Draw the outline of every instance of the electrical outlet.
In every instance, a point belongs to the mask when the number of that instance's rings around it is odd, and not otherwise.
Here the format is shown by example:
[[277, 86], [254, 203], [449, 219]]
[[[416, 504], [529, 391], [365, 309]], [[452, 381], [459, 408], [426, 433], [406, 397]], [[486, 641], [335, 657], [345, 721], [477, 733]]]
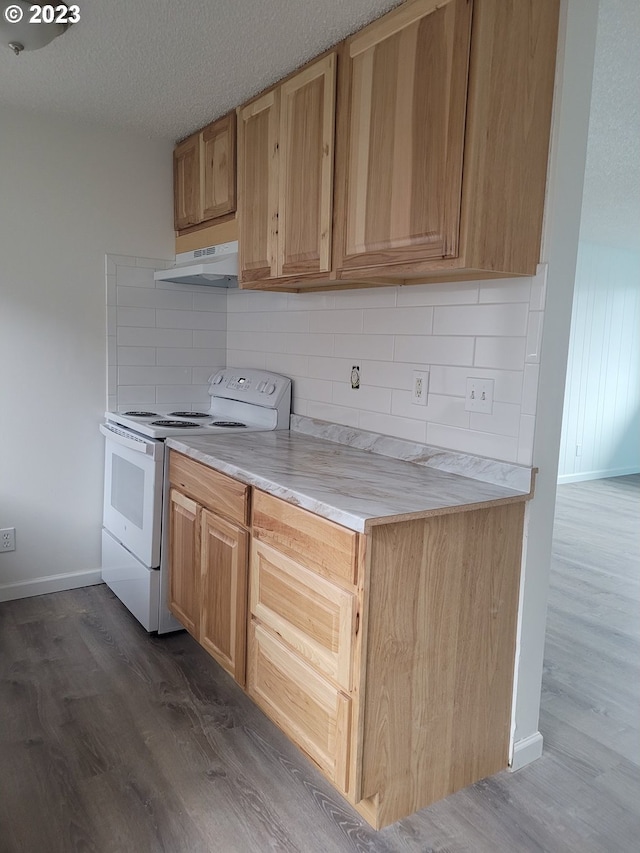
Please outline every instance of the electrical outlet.
[[360, 365], [353, 365], [351, 371], [350, 378], [351, 386], [352, 390], [358, 390], [360, 387]]
[[0, 552], [7, 552], [15, 550], [15, 528], [10, 528], [0, 529]]
[[422, 371], [414, 370], [413, 373], [412, 396], [412, 404], [416, 405], [427, 406], [429, 371]]
[[465, 410], [471, 412], [491, 414], [493, 410], [494, 379], [473, 378], [469, 377], [467, 380], [465, 403]]

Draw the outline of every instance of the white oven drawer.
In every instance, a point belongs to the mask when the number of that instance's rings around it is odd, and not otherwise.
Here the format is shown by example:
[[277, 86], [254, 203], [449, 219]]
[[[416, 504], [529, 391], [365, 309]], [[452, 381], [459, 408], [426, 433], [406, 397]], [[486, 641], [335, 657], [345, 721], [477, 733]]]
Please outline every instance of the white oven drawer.
[[102, 579], [144, 627], [148, 631], [158, 631], [159, 609], [160, 573], [158, 569], [147, 568], [106, 531], [102, 530]]

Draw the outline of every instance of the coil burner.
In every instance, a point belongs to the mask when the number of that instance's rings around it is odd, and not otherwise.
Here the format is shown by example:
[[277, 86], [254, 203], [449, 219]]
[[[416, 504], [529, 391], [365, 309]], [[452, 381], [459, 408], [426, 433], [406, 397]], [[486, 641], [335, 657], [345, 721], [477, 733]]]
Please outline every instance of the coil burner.
[[231, 421], [212, 421], [211, 426], [219, 427], [232, 428], [246, 428], [246, 424], [241, 422]]
[[196, 428], [200, 427], [200, 424], [194, 422], [188, 421], [184, 421], [172, 420], [168, 419], [166, 420], [159, 420], [152, 422], [152, 426], [164, 427], [169, 428]]

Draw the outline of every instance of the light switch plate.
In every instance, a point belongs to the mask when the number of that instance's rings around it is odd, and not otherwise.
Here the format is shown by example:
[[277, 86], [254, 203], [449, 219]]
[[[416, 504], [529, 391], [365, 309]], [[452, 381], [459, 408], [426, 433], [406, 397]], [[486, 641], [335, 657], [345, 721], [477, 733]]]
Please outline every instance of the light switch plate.
[[465, 410], [471, 412], [491, 414], [493, 410], [494, 379], [473, 378], [469, 377], [467, 380], [465, 403]]

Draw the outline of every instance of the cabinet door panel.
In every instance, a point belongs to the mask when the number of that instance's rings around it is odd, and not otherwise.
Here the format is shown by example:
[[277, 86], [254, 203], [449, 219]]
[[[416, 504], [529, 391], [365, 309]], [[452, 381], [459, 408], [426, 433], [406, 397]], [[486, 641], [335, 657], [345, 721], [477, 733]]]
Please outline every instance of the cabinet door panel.
[[253, 623], [251, 627], [248, 681], [248, 692], [266, 713], [291, 737], [340, 789], [346, 792], [348, 787], [348, 763], [351, 721], [351, 700], [326, 681], [311, 667], [287, 648], [259, 624]]
[[202, 130], [202, 202], [201, 219], [204, 221], [233, 212], [236, 206], [235, 132], [236, 120], [235, 113], [232, 113]]
[[279, 91], [272, 91], [238, 111], [239, 223], [239, 259], [241, 279], [245, 281], [259, 280], [275, 276], [277, 260], [278, 210], [278, 137]]
[[263, 624], [267, 625], [303, 657], [347, 691], [352, 689], [352, 649], [356, 626], [356, 596], [324, 579], [262, 543], [253, 541], [251, 564], [251, 611]]
[[248, 533], [217, 517], [207, 510], [202, 510], [201, 535], [201, 609], [200, 642], [204, 647], [240, 684], [244, 686], [247, 595], [247, 557]]
[[200, 222], [200, 147], [201, 141], [200, 134], [196, 134], [182, 142], [174, 149], [174, 225], [176, 230], [180, 230]]
[[199, 635], [200, 585], [199, 538], [199, 519], [200, 509], [195, 502], [175, 490], [170, 491], [170, 530], [169, 541], [170, 545], [169, 568], [170, 577], [169, 594], [169, 608], [173, 614], [197, 640]]
[[331, 264], [331, 247], [336, 55], [330, 54], [285, 82], [281, 87], [280, 118], [280, 155], [278, 275], [290, 275], [328, 271]]
[[471, 4], [465, 0], [450, 0], [444, 3], [423, 0], [384, 18], [380, 24], [374, 24], [348, 42], [343, 97], [346, 101], [345, 140], [340, 155], [346, 158], [346, 187], [343, 256], [339, 263], [343, 268], [457, 256], [460, 213], [463, 147], [471, 16]]

